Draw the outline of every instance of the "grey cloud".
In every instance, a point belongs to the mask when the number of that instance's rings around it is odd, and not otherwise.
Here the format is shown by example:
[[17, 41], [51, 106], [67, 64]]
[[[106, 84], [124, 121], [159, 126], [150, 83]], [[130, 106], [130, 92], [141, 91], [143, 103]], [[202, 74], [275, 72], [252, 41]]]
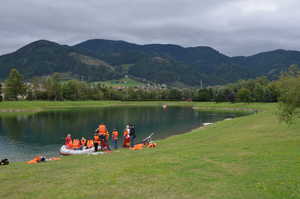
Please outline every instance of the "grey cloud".
[[203, 45], [210, 46], [228, 55], [248, 55], [263, 51], [271, 50], [279, 48], [292, 49], [300, 49], [298, 36], [300, 32], [298, 25], [300, 14], [297, 9], [300, 5], [297, 0], [228, 0], [224, 1], [218, 0], [204, 1], [190, 0], [74, 0], [51, 1], [47, 0], [3, 0], [0, 10], [0, 54], [11, 52], [28, 43], [40, 39], [46, 39], [70, 45], [89, 39], [100, 38], [122, 40], [144, 44], [149, 43], [171, 43], [186, 46], [194, 46]]

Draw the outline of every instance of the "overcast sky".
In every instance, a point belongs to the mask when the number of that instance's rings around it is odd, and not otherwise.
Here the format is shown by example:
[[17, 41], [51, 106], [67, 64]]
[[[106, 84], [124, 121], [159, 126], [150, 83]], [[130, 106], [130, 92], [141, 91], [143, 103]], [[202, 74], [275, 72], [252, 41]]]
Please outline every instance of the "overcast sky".
[[296, 50], [300, 50], [300, 11], [300, 0], [211, 0], [207, 1], [199, 0], [56, 0], [1, 0], [0, 13], [0, 54], [12, 52], [25, 45], [36, 40], [45, 39], [64, 44], [72, 45], [85, 40], [98, 38], [102, 39], [123, 40], [140, 44], [159, 43], [170, 43], [185, 46], [210, 46], [227, 55], [233, 56], [242, 55], [251, 55], [259, 52], [282, 48]]

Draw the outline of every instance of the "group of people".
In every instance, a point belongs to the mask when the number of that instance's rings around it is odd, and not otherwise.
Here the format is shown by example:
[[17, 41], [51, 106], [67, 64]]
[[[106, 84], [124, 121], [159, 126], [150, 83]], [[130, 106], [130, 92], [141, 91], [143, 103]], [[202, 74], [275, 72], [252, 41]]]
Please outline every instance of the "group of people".
[[[98, 151], [100, 146], [100, 150], [111, 150], [109, 143], [109, 137], [111, 137], [112, 144], [114, 148], [114, 149], [118, 149], [119, 139], [119, 133], [117, 129], [114, 129], [110, 134], [106, 127], [106, 125], [102, 124], [101, 123], [97, 129], [96, 129], [94, 134], [93, 139], [86, 140], [83, 136], [81, 139], [72, 139], [71, 134], [68, 134], [66, 138], [65, 139], [65, 145], [70, 149], [77, 150], [81, 150], [94, 147], [96, 153]], [[134, 147], [135, 144], [136, 134], [134, 125], [130, 124], [128, 125], [127, 125], [123, 133], [123, 147]]]

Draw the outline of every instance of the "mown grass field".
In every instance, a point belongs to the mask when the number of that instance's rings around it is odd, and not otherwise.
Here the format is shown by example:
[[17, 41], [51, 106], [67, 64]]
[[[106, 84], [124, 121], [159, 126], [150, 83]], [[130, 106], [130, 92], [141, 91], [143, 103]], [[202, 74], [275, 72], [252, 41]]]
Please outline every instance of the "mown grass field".
[[141, 86], [145, 85], [145, 84], [139, 81], [135, 80], [131, 78], [122, 78], [122, 79], [106, 81], [100, 82], [101, 83], [107, 86], [112, 87], [132, 87]]
[[0, 102], [0, 111], [3, 112], [31, 112], [40, 111], [48, 109], [73, 108], [89, 107], [98, 106], [109, 106], [113, 104], [118, 104], [121, 102], [115, 101], [2, 101], [4, 102]]
[[[156, 198], [181, 199], [185, 198], [240, 199], [300, 199], [300, 124], [299, 119], [292, 127], [278, 122], [275, 114], [276, 110], [276, 104], [225, 104], [203, 103], [179, 103], [173, 102], [172, 105], [191, 105], [205, 109], [209, 108], [214, 110], [219, 109], [255, 108], [260, 109], [259, 113], [235, 119], [222, 121], [208, 127], [196, 129], [185, 134], [173, 136], [158, 142], [158, 147], [154, 149], [146, 149], [139, 151], [122, 150], [108, 154], [95, 156], [75, 156], [65, 157], [61, 160], [33, 165], [27, 165], [22, 162], [14, 163], [5, 167], [0, 167], [0, 198], [68, 198], [72, 199], [93, 198]], [[152, 104], [149, 102], [133, 104]]]

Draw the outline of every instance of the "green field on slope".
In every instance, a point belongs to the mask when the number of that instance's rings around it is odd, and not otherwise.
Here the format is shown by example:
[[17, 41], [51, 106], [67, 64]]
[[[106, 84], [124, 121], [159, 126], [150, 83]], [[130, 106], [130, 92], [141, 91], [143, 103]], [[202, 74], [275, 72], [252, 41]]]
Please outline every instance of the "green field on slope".
[[[215, 110], [219, 109], [232, 110], [242, 108], [256, 108], [260, 112], [247, 116], [218, 122], [205, 128], [200, 128], [184, 134], [173, 136], [158, 142], [158, 147], [153, 149], [146, 149], [139, 151], [131, 151], [123, 149], [118, 152], [95, 156], [91, 155], [65, 157], [61, 160], [33, 165], [28, 165], [23, 162], [13, 163], [8, 166], [0, 166], [0, 198], [32, 198], [36, 199], [57, 198], [77, 199], [88, 198], [107, 198], [111, 199], [118, 198], [130, 199], [137, 198], [154, 198], [183, 199], [187, 198], [220, 199], [300, 199], [300, 120], [290, 127], [283, 123], [279, 123], [275, 114], [277, 104], [253, 104], [177, 103], [177, 105], [190, 105], [204, 109], [208, 108]], [[134, 103], [138, 104], [151, 104], [149, 103]], [[114, 102], [108, 102], [110, 106]]]
[[139, 81], [135, 80], [131, 78], [122, 78], [122, 79], [106, 81], [100, 82], [101, 83], [107, 86], [112, 87], [134, 87], [141, 86], [145, 85], [145, 84]]

